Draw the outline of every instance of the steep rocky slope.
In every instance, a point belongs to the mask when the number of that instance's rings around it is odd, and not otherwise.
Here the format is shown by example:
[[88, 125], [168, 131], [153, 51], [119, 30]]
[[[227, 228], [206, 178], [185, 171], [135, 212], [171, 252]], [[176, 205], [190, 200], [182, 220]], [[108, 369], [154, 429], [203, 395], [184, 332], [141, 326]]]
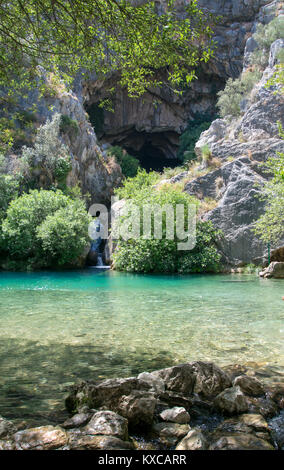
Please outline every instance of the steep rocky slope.
[[[197, 195], [201, 199], [205, 197], [210, 197], [218, 200], [218, 206], [207, 214], [205, 218], [212, 221], [215, 226], [222, 229], [224, 237], [221, 241], [220, 246], [225, 258], [230, 264], [237, 265], [244, 263], [265, 263], [267, 249], [252, 232], [253, 223], [263, 212], [264, 203], [257, 197], [261, 192], [261, 185], [266, 177], [260, 164], [278, 151], [284, 152], [284, 141], [280, 139], [277, 126], [277, 121], [284, 123], [284, 97], [280, 93], [275, 94], [275, 87], [266, 88], [266, 83], [275, 71], [276, 58], [278, 50], [284, 47], [284, 40], [277, 40], [271, 47], [269, 65], [264, 72], [261, 81], [257, 84], [252, 92], [254, 98], [252, 102], [247, 104], [247, 109], [241, 118], [232, 122], [219, 119], [213, 122], [210, 128], [202, 134], [196, 145], [196, 153], [200, 154], [203, 146], [207, 144], [213, 156], [221, 160], [222, 166], [214, 171], [209, 173], [186, 184], [185, 190], [191, 194]], [[279, 247], [284, 244], [279, 241]]]

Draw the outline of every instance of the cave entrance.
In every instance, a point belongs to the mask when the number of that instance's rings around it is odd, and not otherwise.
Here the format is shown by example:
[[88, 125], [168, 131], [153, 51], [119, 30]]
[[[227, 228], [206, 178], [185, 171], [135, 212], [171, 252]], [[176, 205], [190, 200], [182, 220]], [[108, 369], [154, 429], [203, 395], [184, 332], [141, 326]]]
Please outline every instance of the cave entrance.
[[124, 147], [129, 154], [134, 156], [139, 159], [140, 165], [141, 167], [146, 169], [147, 172], [152, 171], [150, 170], [161, 172], [167, 167], [173, 168], [180, 165], [181, 163], [180, 159], [166, 157], [163, 151], [156, 147], [152, 143], [146, 142], [139, 151], [133, 149], [129, 147]]

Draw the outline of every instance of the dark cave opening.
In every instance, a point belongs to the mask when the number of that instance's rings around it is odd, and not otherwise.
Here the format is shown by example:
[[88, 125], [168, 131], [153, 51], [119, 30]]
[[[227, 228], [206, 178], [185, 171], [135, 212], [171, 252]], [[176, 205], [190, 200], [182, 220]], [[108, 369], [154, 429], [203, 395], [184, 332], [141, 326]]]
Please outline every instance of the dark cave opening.
[[176, 158], [170, 158], [166, 157], [163, 151], [157, 147], [153, 146], [150, 142], [146, 142], [138, 151], [126, 146], [125, 149], [129, 154], [135, 156], [139, 160], [141, 167], [146, 169], [147, 172], [152, 171], [150, 170], [161, 172], [167, 167], [173, 168], [180, 165], [181, 161]]

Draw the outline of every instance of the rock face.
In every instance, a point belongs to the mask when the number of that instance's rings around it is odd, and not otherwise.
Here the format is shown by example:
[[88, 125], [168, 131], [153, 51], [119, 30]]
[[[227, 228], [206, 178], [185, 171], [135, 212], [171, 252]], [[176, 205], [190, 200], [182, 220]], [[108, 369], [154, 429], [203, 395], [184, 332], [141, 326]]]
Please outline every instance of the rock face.
[[[77, 131], [67, 132], [62, 133], [62, 139], [70, 152], [72, 168], [67, 178], [67, 184], [70, 186], [80, 185], [84, 193], [89, 193], [91, 202], [96, 202], [109, 204], [114, 187], [120, 184], [122, 176], [120, 167], [112, 161], [110, 161], [104, 156], [94, 131], [88, 119], [88, 116], [83, 107], [83, 98], [81, 93], [81, 89], [78, 85], [75, 92], [67, 91], [63, 83], [58, 88], [54, 89], [50, 93], [46, 92], [44, 96], [40, 97], [37, 90], [31, 90], [25, 98], [24, 96], [18, 108], [24, 111], [29, 110], [31, 106], [35, 106], [36, 111], [35, 113], [36, 125], [44, 124], [47, 120], [52, 118], [55, 113], [59, 113], [66, 118], [75, 122]], [[12, 154], [9, 159], [8, 171], [13, 171], [13, 167], [17, 164], [17, 155]], [[46, 81], [47, 87], [50, 87], [49, 79], [42, 71], [44, 81]]]
[[271, 263], [270, 264], [265, 270], [260, 273], [260, 276], [266, 278], [284, 278], [284, 262], [275, 262], [275, 261]]
[[[83, 382], [71, 388], [71, 392], [66, 401], [67, 408], [72, 416], [60, 426], [43, 426], [19, 431], [11, 422], [0, 417], [0, 450], [54, 450], [123, 450], [146, 449], [157, 450], [167, 448], [179, 450], [230, 449], [262, 449], [269, 450], [283, 446], [282, 424], [283, 420], [284, 387], [279, 386], [267, 387], [250, 375], [245, 375], [246, 367], [235, 366], [227, 373], [212, 363], [192, 362], [152, 372], [143, 372], [137, 377], [104, 380], [100, 382]], [[236, 383], [241, 385], [246, 389], [244, 394]], [[261, 390], [262, 397], [253, 396]]]
[[[265, 203], [258, 198], [261, 193], [261, 187], [267, 177], [260, 164], [278, 152], [284, 152], [284, 142], [278, 135], [277, 121], [284, 123], [284, 100], [282, 95], [275, 93], [275, 87], [267, 88], [266, 84], [275, 71], [276, 52], [284, 47], [284, 40], [277, 40], [271, 47], [269, 65], [263, 74], [262, 78], [252, 91], [253, 100], [248, 104], [243, 116], [236, 121], [217, 120], [213, 122], [210, 128], [202, 134], [195, 148], [197, 155], [201, 154], [202, 148], [206, 143], [209, 147], [213, 156], [221, 161], [221, 167], [214, 171], [189, 182], [185, 187], [185, 191], [200, 198], [209, 197], [218, 200], [218, 205], [212, 211], [206, 214], [205, 219], [210, 220], [217, 228], [221, 229], [224, 235], [218, 242], [220, 250], [223, 254], [223, 261], [230, 265], [237, 266], [246, 263], [265, 264], [267, 259], [267, 247], [252, 232], [254, 221], [263, 213]], [[283, 241], [279, 241], [279, 247], [283, 247]], [[273, 251], [278, 252], [276, 246]]]

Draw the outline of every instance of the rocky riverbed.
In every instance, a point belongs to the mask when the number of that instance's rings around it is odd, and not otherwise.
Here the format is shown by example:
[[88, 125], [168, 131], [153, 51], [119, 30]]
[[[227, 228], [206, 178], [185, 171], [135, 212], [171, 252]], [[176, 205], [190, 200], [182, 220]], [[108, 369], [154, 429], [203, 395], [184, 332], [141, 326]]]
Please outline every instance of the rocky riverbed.
[[259, 380], [258, 374], [248, 367], [236, 365], [222, 369], [210, 362], [191, 362], [151, 372], [143, 372], [136, 377], [109, 379], [102, 381], [88, 381], [72, 386], [65, 403], [70, 416], [67, 420], [54, 426], [49, 425], [26, 429], [25, 423], [16, 424], [4, 418], [0, 418], [0, 450], [77, 450], [117, 450], [165, 449], [174, 450], [265, 450], [284, 449], [284, 385], [280, 380], [267, 384], [267, 380]]

